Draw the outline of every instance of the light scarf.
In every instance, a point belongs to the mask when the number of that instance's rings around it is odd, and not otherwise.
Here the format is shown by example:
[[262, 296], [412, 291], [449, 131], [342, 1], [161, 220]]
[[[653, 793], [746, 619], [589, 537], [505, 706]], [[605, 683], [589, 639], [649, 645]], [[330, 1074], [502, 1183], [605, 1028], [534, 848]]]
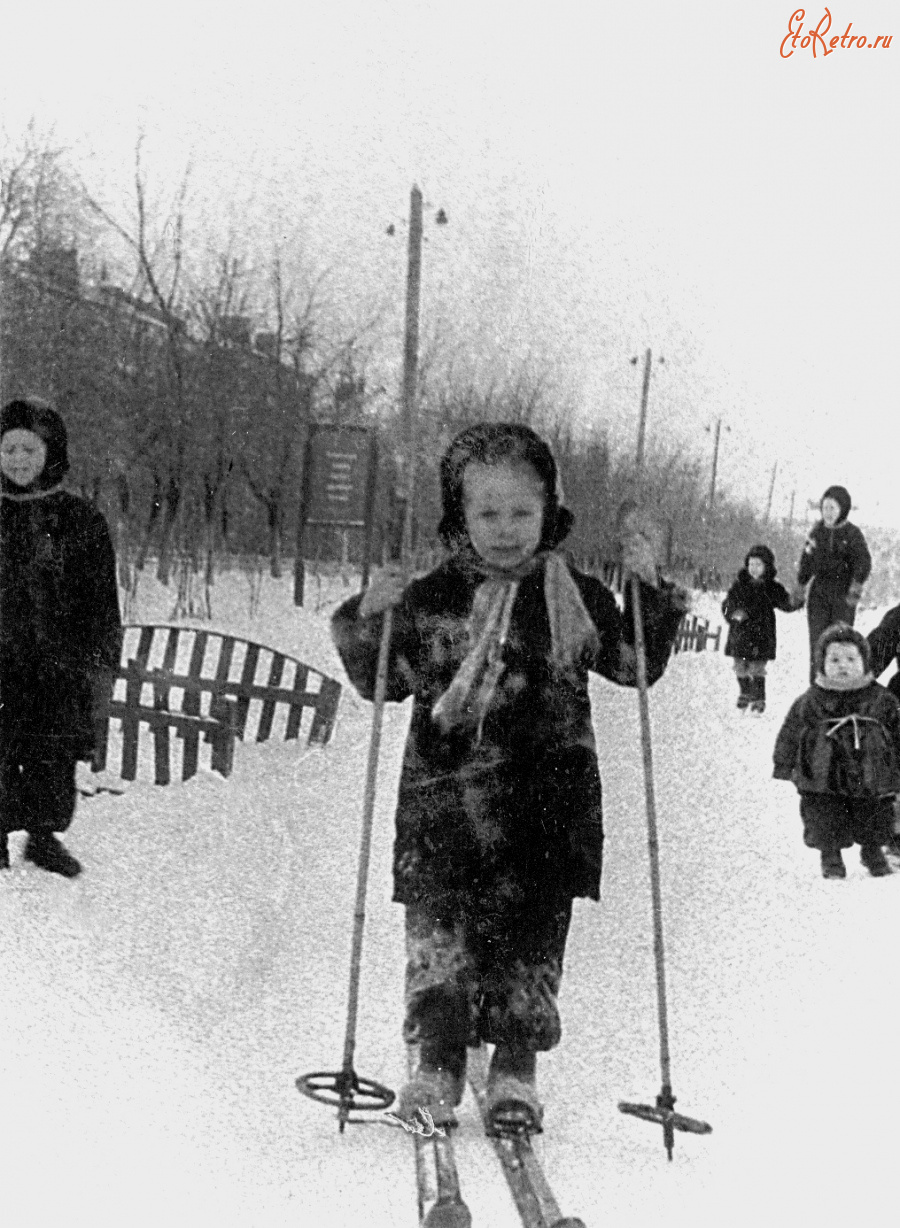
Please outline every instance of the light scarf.
[[480, 738], [484, 719], [492, 704], [500, 678], [504, 670], [503, 652], [508, 636], [512, 612], [522, 579], [544, 564], [544, 594], [551, 636], [550, 665], [563, 676], [572, 671], [587, 650], [599, 647], [599, 635], [582, 599], [580, 592], [562, 556], [556, 550], [535, 555], [524, 567], [513, 572], [488, 569], [480, 559], [476, 565], [485, 578], [476, 590], [467, 626], [469, 646], [466, 656], [449, 686], [433, 706], [432, 717], [445, 732], [464, 725], [475, 727]]
[[867, 671], [862, 677], [853, 679], [836, 679], [828, 678], [821, 671], [816, 674], [815, 684], [824, 690], [845, 692], [864, 689], [874, 681], [873, 675]]

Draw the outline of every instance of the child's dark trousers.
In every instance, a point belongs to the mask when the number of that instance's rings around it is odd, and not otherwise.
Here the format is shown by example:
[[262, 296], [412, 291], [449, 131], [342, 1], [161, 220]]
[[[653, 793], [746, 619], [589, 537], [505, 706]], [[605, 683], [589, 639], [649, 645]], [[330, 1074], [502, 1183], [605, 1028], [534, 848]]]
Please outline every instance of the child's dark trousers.
[[856, 844], [863, 846], [884, 845], [890, 840], [893, 826], [893, 798], [853, 797], [831, 794], [801, 793], [800, 811], [804, 829], [804, 843], [809, 847], [824, 851], [848, 848]]
[[483, 1041], [530, 1051], [550, 1050], [560, 1042], [561, 1026], [557, 1003], [566, 940], [571, 917], [572, 899], [555, 897], [548, 900], [537, 899], [513, 909], [492, 909], [490, 898], [470, 902], [452, 917], [436, 917], [424, 906], [406, 906], [407, 954], [405, 1040], [455, 1052]]
[[44, 832], [64, 832], [71, 825], [77, 799], [75, 777], [78, 754], [72, 739], [47, 737], [4, 729], [0, 738], [0, 833], [23, 830], [33, 833]]

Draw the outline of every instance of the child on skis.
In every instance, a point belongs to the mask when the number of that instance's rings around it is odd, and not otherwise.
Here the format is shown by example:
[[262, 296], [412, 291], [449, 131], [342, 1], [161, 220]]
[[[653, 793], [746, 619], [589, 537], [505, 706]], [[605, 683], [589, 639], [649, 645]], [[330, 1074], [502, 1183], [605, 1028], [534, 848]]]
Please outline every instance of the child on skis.
[[94, 756], [95, 707], [109, 691], [120, 653], [121, 629], [113, 549], [104, 517], [90, 503], [60, 488], [68, 465], [66, 429], [58, 414], [40, 401], [14, 400], [0, 413], [0, 709], [0, 870], [9, 868], [8, 832], [24, 829], [28, 834], [24, 857], [42, 868], [72, 878], [82, 869], [58, 838], [72, 823], [76, 801], [75, 771], [78, 760]]
[[[546, 444], [526, 426], [493, 423], [474, 426], [456, 437], [441, 463], [442, 519], [438, 530], [450, 556], [428, 575], [404, 586], [396, 571], [383, 570], [366, 592], [345, 602], [334, 615], [333, 636], [350, 678], [365, 698], [372, 698], [384, 611], [394, 608], [386, 698], [399, 702], [412, 694], [414, 703], [399, 789], [394, 856], [394, 900], [406, 906], [407, 949], [405, 1039], [420, 1044], [419, 1070], [400, 1094], [398, 1114], [407, 1118], [425, 1108], [437, 1124], [450, 1122], [463, 1093], [467, 1045], [494, 1043], [488, 1083], [488, 1106], [492, 1121], [511, 1115], [527, 1129], [538, 1128], [543, 1111], [535, 1089], [536, 1054], [558, 1045], [561, 1028], [557, 1002], [573, 897], [599, 898], [602, 847], [601, 792], [587, 687], [589, 669], [620, 685], [637, 685], [630, 604], [623, 615], [602, 583], [568, 566], [559, 549], [574, 519], [561, 504], [555, 460]], [[680, 593], [660, 580], [648, 540], [634, 533], [625, 547], [624, 566], [641, 577], [649, 682], [658, 680], [666, 666], [684, 607]]]
[[766, 696], [765, 683], [767, 662], [775, 659], [777, 646], [775, 609], [790, 612], [798, 608], [798, 604], [776, 578], [777, 573], [773, 552], [766, 545], [755, 545], [747, 554], [742, 568], [722, 603], [722, 612], [730, 627], [724, 653], [733, 658], [739, 689], [737, 707], [761, 714], [765, 709]]
[[844, 878], [846, 873], [841, 850], [858, 842], [862, 864], [877, 878], [891, 873], [881, 848], [891, 837], [894, 795], [900, 792], [900, 702], [872, 678], [868, 640], [848, 625], [839, 623], [825, 630], [816, 644], [816, 681], [792, 706], [777, 737], [774, 752], [774, 777], [793, 781], [799, 792], [805, 845], [820, 850], [822, 873], [825, 878]]
[[809, 533], [798, 566], [797, 581], [798, 591], [810, 585], [806, 596], [810, 646], [810, 681], [815, 682], [816, 662], [816, 647], [819, 637], [826, 628], [837, 622], [853, 625], [863, 586], [871, 571], [871, 557], [863, 532], [847, 519], [851, 508], [851, 497], [844, 487], [835, 484], [825, 491], [820, 502], [821, 518]]

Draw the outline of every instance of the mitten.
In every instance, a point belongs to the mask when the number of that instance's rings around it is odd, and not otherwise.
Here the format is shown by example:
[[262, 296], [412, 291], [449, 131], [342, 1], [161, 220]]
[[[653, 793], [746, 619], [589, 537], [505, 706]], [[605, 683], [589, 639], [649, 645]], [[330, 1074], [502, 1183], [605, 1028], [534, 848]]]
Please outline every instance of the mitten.
[[862, 582], [854, 581], [850, 584], [846, 598], [847, 604], [855, 607], [861, 599], [862, 591]]

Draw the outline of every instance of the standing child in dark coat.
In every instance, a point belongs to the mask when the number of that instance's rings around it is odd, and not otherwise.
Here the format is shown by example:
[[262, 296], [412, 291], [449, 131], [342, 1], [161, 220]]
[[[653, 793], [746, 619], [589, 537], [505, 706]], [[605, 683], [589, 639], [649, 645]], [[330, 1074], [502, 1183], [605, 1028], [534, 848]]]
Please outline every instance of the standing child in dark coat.
[[900, 702], [872, 678], [868, 643], [861, 634], [845, 624], [836, 624], [822, 634], [816, 646], [816, 683], [794, 702], [778, 735], [774, 751], [774, 777], [793, 781], [799, 791], [805, 845], [820, 850], [823, 875], [827, 878], [844, 878], [846, 873], [840, 850], [858, 843], [861, 847], [861, 861], [875, 877], [891, 873], [881, 847], [890, 837], [893, 813], [893, 798], [900, 790]]
[[[384, 610], [394, 607], [387, 699], [415, 698], [399, 788], [394, 855], [394, 899], [406, 906], [407, 963], [405, 1038], [420, 1045], [419, 1071], [401, 1093], [398, 1113], [405, 1118], [424, 1107], [438, 1123], [450, 1121], [462, 1095], [467, 1045], [493, 1042], [488, 1092], [490, 1114], [512, 1113], [529, 1129], [539, 1125], [542, 1109], [535, 1088], [536, 1053], [558, 1045], [561, 1028], [557, 1002], [573, 897], [599, 898], [602, 843], [601, 789], [587, 688], [589, 669], [622, 686], [637, 684], [630, 607], [622, 614], [601, 582], [570, 567], [558, 549], [571, 527], [572, 515], [560, 505], [556, 466], [549, 448], [531, 429], [520, 425], [481, 424], [458, 435], [441, 464], [443, 515], [439, 531], [451, 554], [435, 571], [404, 586], [397, 572], [383, 571], [365, 593], [344, 603], [333, 618], [334, 637], [350, 678], [365, 698], [372, 698]], [[626, 546], [624, 565], [650, 581], [642, 585], [649, 681], [658, 680], [666, 666], [684, 607], [679, 593], [660, 581], [646, 541], [634, 536]]]
[[815, 650], [819, 637], [828, 626], [841, 622], [852, 626], [863, 586], [871, 571], [871, 556], [865, 539], [860, 529], [847, 520], [851, 507], [851, 498], [845, 487], [834, 485], [826, 490], [821, 499], [821, 519], [812, 527], [798, 565], [797, 584], [801, 589], [810, 584], [806, 600], [810, 642], [810, 680], [814, 682], [816, 669]]
[[21, 829], [28, 833], [24, 857], [43, 868], [73, 878], [82, 867], [56, 837], [70, 826], [76, 805], [75, 768], [78, 760], [93, 757], [95, 705], [108, 695], [120, 652], [121, 630], [113, 549], [104, 517], [88, 502], [60, 489], [68, 464], [65, 426], [57, 413], [39, 402], [20, 400], [7, 403], [0, 416], [0, 473], [3, 479], [0, 506], [0, 869], [9, 867], [8, 832]]
[[738, 708], [760, 713], [765, 710], [766, 693], [765, 688], [766, 663], [776, 658], [776, 628], [775, 609], [789, 612], [800, 607], [776, 579], [777, 572], [773, 552], [766, 545], [756, 545], [747, 553], [744, 565], [722, 603], [722, 612], [730, 626], [724, 653], [732, 657], [739, 687]]

